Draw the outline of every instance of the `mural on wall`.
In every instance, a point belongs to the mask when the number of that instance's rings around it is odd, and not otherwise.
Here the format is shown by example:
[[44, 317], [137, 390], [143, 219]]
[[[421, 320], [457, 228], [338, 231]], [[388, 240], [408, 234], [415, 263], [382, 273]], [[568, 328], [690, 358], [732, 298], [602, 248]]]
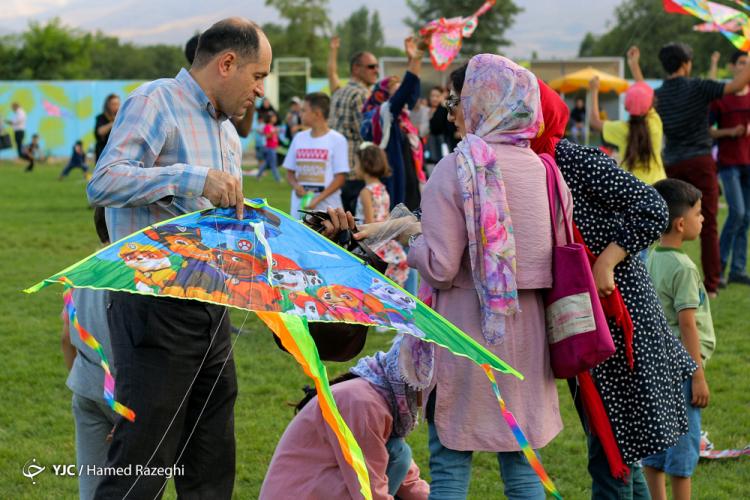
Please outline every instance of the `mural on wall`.
[[[101, 113], [105, 98], [112, 93], [117, 94], [124, 100], [128, 94], [140, 85], [142, 81], [7, 81], [0, 83], [0, 117], [3, 121], [10, 118], [12, 114], [11, 106], [12, 102], [18, 102], [27, 113], [26, 134], [25, 142], [30, 142], [32, 134], [39, 134], [40, 138], [41, 150], [45, 156], [54, 156], [65, 157], [69, 156], [76, 141], [82, 140], [86, 151], [94, 147], [94, 136], [93, 132], [96, 116]], [[2, 151], [2, 157], [7, 158], [16, 156], [13, 150]]]

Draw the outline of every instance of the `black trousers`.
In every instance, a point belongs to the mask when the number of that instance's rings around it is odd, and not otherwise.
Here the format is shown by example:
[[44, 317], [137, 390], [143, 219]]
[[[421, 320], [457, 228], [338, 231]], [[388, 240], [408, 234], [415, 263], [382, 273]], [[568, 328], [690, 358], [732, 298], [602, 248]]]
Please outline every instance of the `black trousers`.
[[177, 493], [180, 499], [231, 499], [235, 473], [234, 403], [237, 393], [236, 373], [232, 357], [224, 364], [231, 347], [229, 318], [222, 307], [192, 301], [150, 297], [120, 292], [111, 294], [112, 305], [108, 313], [116, 382], [115, 398], [136, 413], [135, 423], [119, 417], [108, 453], [106, 467], [122, 467], [127, 473], [120, 475], [106, 475], [96, 491], [96, 499], [131, 498], [160, 498], [167, 480], [167, 474], [137, 475], [137, 466], [160, 467], [179, 466], [174, 475]]
[[22, 159], [26, 157], [23, 153], [23, 143], [25, 135], [25, 130], [15, 130], [14, 133], [18, 157]]

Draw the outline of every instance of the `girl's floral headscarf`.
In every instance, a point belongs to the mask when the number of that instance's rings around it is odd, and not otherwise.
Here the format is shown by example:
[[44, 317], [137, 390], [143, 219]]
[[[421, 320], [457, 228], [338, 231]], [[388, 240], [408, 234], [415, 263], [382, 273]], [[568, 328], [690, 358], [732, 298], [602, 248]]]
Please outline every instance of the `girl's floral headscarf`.
[[515, 275], [516, 253], [513, 230], [500, 163], [489, 143], [509, 144], [520, 147], [529, 147], [530, 140], [536, 137], [542, 125], [540, 106], [539, 88], [536, 77], [530, 72], [504, 57], [490, 54], [480, 54], [470, 60], [460, 98], [465, 120], [467, 135], [457, 147], [458, 177], [463, 196], [473, 279], [479, 296], [482, 313], [482, 332], [488, 344], [498, 344], [505, 334], [505, 318], [518, 312], [518, 295]]
[[429, 386], [433, 375], [434, 347], [432, 343], [422, 341], [410, 335], [399, 334], [388, 352], [379, 351], [372, 356], [364, 357], [349, 371], [372, 383], [389, 404], [393, 418], [393, 427], [392, 434], [398, 437], [403, 437], [409, 434], [417, 424], [418, 402], [418, 393]]

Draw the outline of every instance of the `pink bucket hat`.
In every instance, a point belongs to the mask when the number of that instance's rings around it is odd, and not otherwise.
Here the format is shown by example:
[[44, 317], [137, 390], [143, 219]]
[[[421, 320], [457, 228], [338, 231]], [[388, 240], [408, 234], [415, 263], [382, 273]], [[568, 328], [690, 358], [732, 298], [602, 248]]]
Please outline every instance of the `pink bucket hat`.
[[637, 82], [628, 89], [625, 95], [625, 108], [630, 115], [637, 116], [645, 116], [653, 104], [654, 91], [649, 85], [644, 82]]

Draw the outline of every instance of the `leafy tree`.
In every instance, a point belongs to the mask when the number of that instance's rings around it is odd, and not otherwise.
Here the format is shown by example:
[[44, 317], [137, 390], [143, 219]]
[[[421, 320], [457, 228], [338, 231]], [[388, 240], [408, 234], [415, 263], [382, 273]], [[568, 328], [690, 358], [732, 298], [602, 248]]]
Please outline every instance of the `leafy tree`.
[[328, 16], [328, 0], [266, 0], [266, 5], [277, 9], [281, 18], [287, 22], [286, 26], [282, 27], [276, 24], [266, 24], [263, 29], [269, 28], [268, 35], [273, 47], [275, 57], [293, 56], [298, 57], [309, 57], [312, 63], [312, 70], [314, 74], [325, 74], [327, 51], [327, 41], [324, 36], [331, 31], [331, 22]]
[[708, 70], [711, 52], [718, 51], [722, 54], [721, 60], [727, 62], [732, 53], [736, 50], [732, 44], [720, 34], [695, 32], [692, 27], [700, 22], [696, 17], [665, 13], [662, 2], [647, 0], [626, 0], [615, 9], [615, 19], [610, 30], [601, 36], [596, 36], [588, 32], [580, 45], [579, 56], [624, 56], [630, 45], [638, 45], [641, 50], [641, 66], [646, 78], [661, 78], [665, 76], [658, 58], [659, 48], [670, 42], [681, 42], [689, 44], [694, 52], [693, 74], [704, 74]]
[[385, 47], [384, 31], [380, 19], [379, 12], [375, 9], [371, 15], [368, 30], [368, 42], [369, 46], [374, 48], [375, 51], [380, 50]]
[[349, 59], [355, 52], [368, 51], [377, 56], [394, 56], [403, 55], [403, 51], [398, 48], [385, 46], [383, 29], [378, 11], [370, 11], [364, 6], [351, 14], [347, 19], [335, 25], [335, 33], [340, 38], [339, 61], [339, 71], [346, 74], [349, 70]]
[[17, 55], [19, 62], [20, 73], [16, 77], [22, 79], [73, 79], [88, 74], [91, 67], [90, 49], [91, 45], [91, 36], [74, 29], [63, 26], [60, 20], [56, 18], [45, 24], [36, 22], [30, 22], [28, 30], [21, 35], [20, 40], [22, 45]]
[[71, 79], [152, 79], [174, 76], [185, 63], [182, 47], [165, 45], [137, 46], [130, 43], [122, 43], [115, 37], [108, 36], [100, 32], [92, 34], [65, 26], [56, 18], [45, 24], [32, 22], [24, 33], [0, 38], [0, 70], [6, 79], [34, 79], [38, 80]]
[[[464, 40], [463, 45], [465, 53], [496, 52], [502, 47], [508, 46], [510, 42], [504, 38], [505, 31], [512, 25], [514, 16], [522, 10], [511, 0], [498, 0], [490, 10], [480, 18], [478, 27], [472, 36]], [[470, 15], [483, 4], [484, 0], [406, 0], [406, 4], [412, 12], [414, 17], [405, 19], [405, 23], [416, 32], [428, 22], [441, 17], [450, 18]]]

